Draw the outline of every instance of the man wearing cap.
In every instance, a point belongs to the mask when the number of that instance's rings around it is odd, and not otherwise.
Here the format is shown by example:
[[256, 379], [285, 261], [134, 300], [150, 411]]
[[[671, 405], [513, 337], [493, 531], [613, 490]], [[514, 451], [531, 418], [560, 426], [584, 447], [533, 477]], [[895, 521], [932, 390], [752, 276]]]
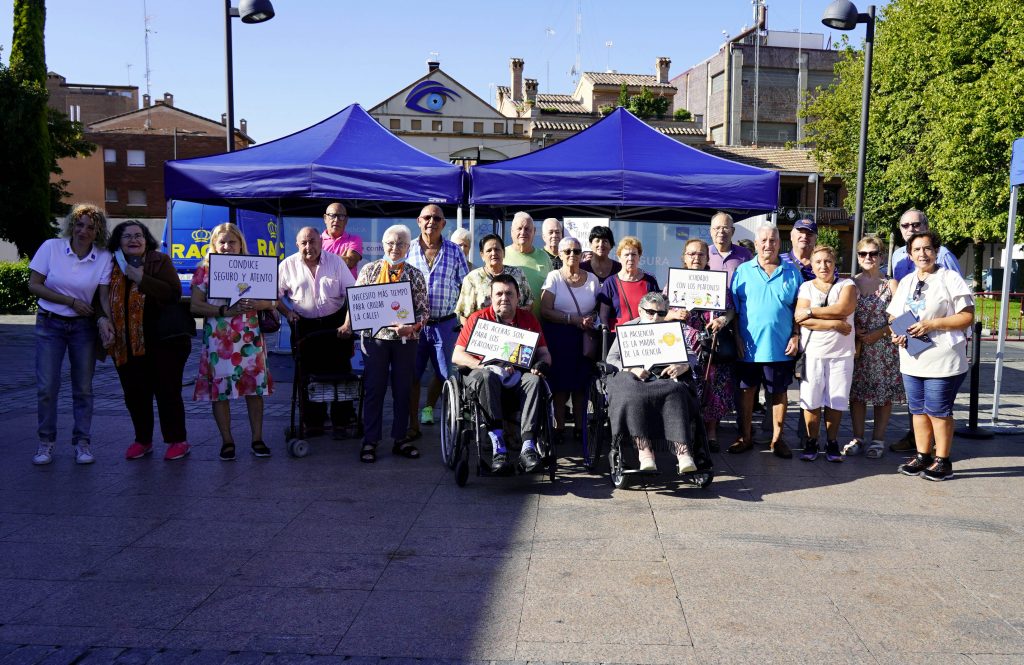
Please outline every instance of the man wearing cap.
[[[523, 272], [533, 294], [540, 294], [545, 280], [553, 268], [548, 253], [533, 246], [536, 231], [534, 221], [528, 213], [521, 211], [515, 213], [511, 226], [511, 238], [512, 244], [506, 249], [504, 263], [507, 266], [519, 267]], [[532, 310], [535, 317], [539, 317], [541, 298], [535, 297], [533, 301]]]
[[556, 218], [552, 217], [544, 220], [542, 227], [542, 236], [544, 243], [544, 250], [551, 262], [553, 271], [561, 268], [563, 264], [562, 260], [558, 255], [558, 244], [562, 239], [564, 234], [561, 222]]
[[[794, 223], [791, 232], [791, 251], [781, 254], [779, 259], [790, 264], [799, 270], [804, 281], [811, 281], [816, 278], [811, 263], [811, 259], [817, 238], [817, 225], [812, 219], [803, 218]], [[839, 273], [838, 264], [835, 269], [835, 277], [838, 278]]]
[[334, 254], [342, 258], [351, 271], [353, 277], [357, 277], [357, 266], [363, 255], [363, 242], [358, 236], [344, 232], [348, 222], [348, 215], [345, 206], [339, 202], [335, 202], [329, 205], [324, 215], [325, 230], [321, 237], [324, 251]]

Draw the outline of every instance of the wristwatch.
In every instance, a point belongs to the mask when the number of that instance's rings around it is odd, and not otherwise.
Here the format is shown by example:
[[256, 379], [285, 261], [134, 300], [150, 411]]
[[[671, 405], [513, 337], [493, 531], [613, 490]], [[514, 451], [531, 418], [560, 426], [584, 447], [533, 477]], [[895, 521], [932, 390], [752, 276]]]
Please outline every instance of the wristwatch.
[[806, 310], [806, 314], [808, 318], [813, 318], [812, 313], [812, 308], [810, 307], [809, 306]]

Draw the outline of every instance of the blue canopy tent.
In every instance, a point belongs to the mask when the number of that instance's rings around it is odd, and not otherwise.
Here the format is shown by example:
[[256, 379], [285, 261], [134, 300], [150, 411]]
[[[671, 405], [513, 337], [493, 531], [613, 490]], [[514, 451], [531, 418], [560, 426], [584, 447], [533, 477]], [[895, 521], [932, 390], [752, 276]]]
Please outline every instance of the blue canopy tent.
[[384, 128], [358, 105], [354, 104], [315, 125], [288, 136], [241, 151], [191, 159], [168, 161], [165, 165], [165, 196], [169, 199], [230, 206], [279, 214], [322, 214], [325, 202], [341, 200], [352, 217], [414, 217], [426, 202], [457, 206], [463, 201], [465, 172], [462, 168], [437, 159], [407, 144]]
[[529, 211], [535, 218], [562, 215], [570, 207], [576, 214], [630, 220], [705, 219], [720, 209], [742, 217], [776, 210], [779, 192], [779, 173], [737, 163], [699, 151], [658, 132], [621, 107], [605, 118], [572, 137], [543, 150], [507, 160], [472, 168], [471, 203], [474, 207], [487, 208], [504, 219], [506, 206]]

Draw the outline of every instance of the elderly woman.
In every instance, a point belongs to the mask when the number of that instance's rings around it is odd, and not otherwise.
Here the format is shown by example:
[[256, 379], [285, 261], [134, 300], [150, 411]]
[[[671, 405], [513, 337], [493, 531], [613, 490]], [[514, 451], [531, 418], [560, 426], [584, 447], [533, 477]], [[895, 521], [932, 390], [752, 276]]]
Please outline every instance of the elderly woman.
[[[654, 441], [668, 441], [677, 456], [677, 470], [680, 474], [694, 472], [697, 468], [689, 450], [691, 441], [689, 419], [698, 414], [691, 414], [685, 386], [678, 382], [652, 379], [674, 379], [682, 376], [690, 369], [686, 363], [651, 368], [651, 372], [638, 367], [622, 371], [608, 378], [609, 413], [613, 436], [622, 436], [627, 433], [632, 436], [638, 448], [641, 471], [655, 471]], [[626, 324], [663, 322], [668, 312], [667, 300], [661, 293], [652, 291], [644, 295], [638, 303], [639, 315]], [[622, 362], [618, 339], [609, 351], [607, 359], [609, 365], [622, 369]]]
[[899, 346], [900, 366], [909, 409], [912, 415], [917, 454], [897, 469], [905, 475], [920, 475], [929, 480], [940, 481], [954, 477], [950, 457], [954, 426], [952, 412], [956, 394], [966, 375], [968, 368], [965, 332], [974, 321], [974, 302], [971, 290], [958, 272], [937, 265], [936, 260], [941, 244], [938, 235], [932, 231], [913, 233], [908, 242], [909, 254], [917, 269], [901, 279], [887, 311], [891, 318], [890, 323], [907, 312], [912, 312], [917, 321], [906, 328], [907, 335], [929, 340], [932, 344], [913, 355], [908, 351], [908, 336], [893, 334], [892, 341]]
[[[731, 364], [715, 364], [709, 354], [701, 354], [701, 333], [706, 331], [717, 336], [735, 317], [735, 311], [731, 304], [731, 297], [727, 294], [724, 311], [688, 311], [682, 308], [672, 308], [668, 318], [682, 320], [684, 324], [684, 335], [691, 352], [698, 360], [693, 370], [698, 378], [697, 383], [703, 418], [711, 452], [718, 452], [717, 423], [727, 415], [734, 405], [733, 373]], [[692, 239], [685, 244], [682, 259], [684, 268], [692, 270], [708, 270], [709, 246], [704, 240]], [[726, 330], [725, 334], [734, 334]]]
[[246, 242], [239, 228], [231, 223], [222, 223], [211, 231], [208, 252], [192, 277], [191, 310], [194, 315], [204, 317], [202, 348], [194, 393], [194, 401], [211, 401], [213, 414], [222, 440], [219, 456], [222, 461], [235, 460], [236, 448], [231, 428], [230, 400], [245, 397], [251, 434], [251, 452], [258, 458], [268, 458], [272, 453], [263, 440], [263, 396], [273, 393], [273, 382], [268, 366], [263, 334], [259, 328], [258, 311], [273, 309], [273, 301], [242, 298], [232, 305], [228, 298], [209, 298], [209, 255], [214, 254], [248, 254]]
[[524, 272], [520, 268], [504, 265], [505, 245], [501, 237], [495, 234], [487, 234], [479, 240], [479, 249], [483, 263], [482, 267], [470, 271], [463, 281], [455, 311], [463, 325], [471, 314], [490, 305], [491, 282], [496, 275], [504, 274], [512, 276], [518, 282], [520, 297], [520, 308], [530, 308], [533, 303], [533, 297]]
[[470, 269], [474, 268], [470, 260], [471, 244], [471, 234], [469, 230], [464, 228], [458, 228], [452, 232], [450, 240], [460, 248], [466, 259]]
[[180, 303], [181, 283], [170, 257], [158, 251], [158, 242], [143, 224], [134, 220], [120, 223], [111, 233], [108, 248], [115, 256], [109, 288], [101, 287], [101, 305], [105, 314], [99, 321], [100, 333], [116, 367], [134, 429], [134, 440], [124, 453], [128, 460], [138, 459], [152, 453], [154, 424], [153, 403], [155, 397], [160, 418], [161, 434], [167, 447], [164, 460], [177, 460], [189, 454], [181, 389], [184, 367], [190, 353], [194, 323]]
[[[850, 404], [853, 438], [843, 449], [843, 455], [858, 455], [863, 449], [866, 457], [876, 460], [884, 454], [885, 444], [884, 439], [893, 404], [903, 404], [906, 399], [899, 367], [899, 355], [897, 347], [892, 343], [886, 311], [897, 288], [897, 281], [885, 278], [880, 272], [882, 245], [877, 237], [865, 236], [857, 245], [858, 262], [862, 271], [853, 278], [859, 292], [854, 321], [856, 341], [859, 349], [854, 362], [853, 381], [850, 394]], [[868, 402], [874, 405], [873, 435], [869, 443], [865, 436], [865, 421]]]
[[594, 275], [598, 278], [599, 288], [603, 286], [608, 278], [618, 273], [622, 267], [620, 263], [610, 258], [611, 251], [615, 244], [614, 236], [610, 228], [606, 226], [595, 226], [591, 231], [588, 238], [591, 252], [589, 258], [581, 263], [581, 269]]
[[553, 359], [548, 381], [553, 394], [556, 436], [560, 438], [564, 431], [566, 399], [571, 395], [577, 437], [582, 431], [582, 417], [585, 412], [584, 395], [591, 372], [590, 361], [584, 354], [584, 337], [593, 327], [596, 316], [596, 300], [598, 281], [594, 274], [580, 270], [582, 248], [578, 240], [572, 237], [565, 237], [558, 243], [558, 252], [562, 261], [562, 267], [549, 273], [543, 284], [541, 296], [541, 316], [544, 333]]
[[[363, 402], [364, 438], [360, 453], [360, 462], [374, 463], [377, 457], [376, 450], [382, 438], [384, 397], [390, 384], [392, 397], [392, 454], [411, 459], [417, 459], [421, 454], [408, 437], [407, 429], [411, 404], [410, 395], [419, 334], [429, 317], [429, 304], [426, 281], [422, 272], [406, 262], [411, 243], [411, 234], [404, 225], [393, 225], [385, 230], [382, 238], [384, 257], [361, 267], [355, 286], [410, 282], [415, 322], [411, 324], [396, 324], [382, 328], [371, 336], [371, 330], [361, 330], [361, 349], [364, 360], [364, 397]], [[351, 330], [351, 317], [350, 312], [342, 329]]]
[[855, 338], [852, 334], [857, 297], [857, 287], [851, 279], [835, 279], [836, 254], [831, 247], [819, 245], [812, 250], [811, 265], [816, 278], [801, 285], [798, 292], [794, 318], [801, 328], [801, 347], [804, 353], [805, 365], [800, 384], [800, 403], [804, 413], [807, 435], [801, 460], [814, 462], [819, 452], [817, 440], [820, 431], [821, 411], [824, 406], [826, 426], [826, 459], [830, 462], [843, 462], [838, 442], [838, 434], [842, 415], [849, 407], [849, 397], [854, 365]]
[[51, 462], [57, 435], [57, 402], [61, 381], [61, 370], [65, 354], [69, 355], [73, 410], [73, 428], [71, 440], [78, 464], [91, 464], [95, 459], [89, 447], [93, 406], [92, 380], [95, 366], [97, 331], [92, 302], [98, 286], [110, 283], [111, 255], [105, 248], [107, 233], [106, 219], [101, 209], [89, 204], [75, 205], [64, 222], [62, 237], [44, 241], [30, 262], [29, 291], [39, 299], [35, 328], [38, 436], [38, 447], [32, 463], [42, 466]]
[[622, 262], [620, 271], [605, 281], [598, 294], [598, 301], [600, 317], [613, 333], [616, 326], [637, 318], [640, 299], [647, 293], [660, 291], [656, 279], [639, 268], [643, 249], [638, 237], [626, 236], [619, 243], [615, 253]]

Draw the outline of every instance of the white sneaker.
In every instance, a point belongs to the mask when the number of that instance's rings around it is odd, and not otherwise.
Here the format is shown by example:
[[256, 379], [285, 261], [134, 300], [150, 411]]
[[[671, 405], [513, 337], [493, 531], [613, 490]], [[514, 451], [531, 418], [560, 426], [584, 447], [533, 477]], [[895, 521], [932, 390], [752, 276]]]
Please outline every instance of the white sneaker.
[[847, 456], [852, 456], [859, 455], [862, 451], [863, 447], [863, 443], [859, 438], [854, 438], [843, 447], [842, 455]]
[[696, 465], [691, 455], [686, 453], [677, 456], [678, 464], [678, 471], [680, 474], [696, 472], [697, 468]]
[[81, 465], [92, 464], [95, 460], [95, 458], [91, 452], [89, 443], [80, 443], [75, 445], [76, 463]]
[[53, 458], [52, 453], [54, 446], [54, 442], [40, 442], [36, 453], [32, 460], [33, 465], [43, 465], [50, 464]]

